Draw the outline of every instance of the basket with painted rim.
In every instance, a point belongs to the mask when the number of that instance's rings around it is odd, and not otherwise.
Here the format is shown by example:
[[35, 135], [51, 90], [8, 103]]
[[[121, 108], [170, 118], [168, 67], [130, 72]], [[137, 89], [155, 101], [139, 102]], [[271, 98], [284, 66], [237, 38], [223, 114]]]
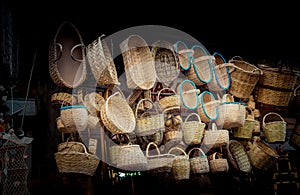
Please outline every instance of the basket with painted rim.
[[201, 119], [204, 123], [208, 123], [217, 119], [219, 114], [218, 107], [220, 103], [220, 100], [216, 100], [215, 96], [209, 91], [204, 91], [198, 96], [199, 100], [199, 105], [197, 109], [199, 115]]
[[193, 147], [195, 148], [190, 149], [188, 153], [189, 157], [191, 173], [195, 174], [199, 174], [206, 173], [210, 172], [209, 162], [207, 157], [206, 155], [201, 148], [197, 147]]
[[179, 62], [180, 67], [182, 71], [186, 71], [190, 69], [191, 67], [191, 61], [193, 54], [194, 56], [194, 51], [191, 49], [189, 49], [185, 42], [181, 41], [177, 41], [174, 45], [175, 49], [175, 51], [177, 54]]
[[187, 79], [182, 81], [181, 81], [179, 86], [181, 103], [184, 107], [190, 110], [193, 110], [197, 108], [199, 104], [199, 102], [198, 95], [200, 94], [200, 90], [198, 89], [193, 81]]

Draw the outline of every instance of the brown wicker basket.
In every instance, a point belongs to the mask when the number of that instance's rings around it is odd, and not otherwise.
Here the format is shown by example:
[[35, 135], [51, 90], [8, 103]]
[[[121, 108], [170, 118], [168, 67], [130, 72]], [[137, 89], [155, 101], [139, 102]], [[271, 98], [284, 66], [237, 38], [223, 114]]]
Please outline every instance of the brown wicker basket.
[[183, 70], [181, 71], [186, 71], [190, 69], [191, 67], [191, 61], [193, 54], [194, 56], [194, 51], [191, 49], [189, 49], [185, 42], [181, 41], [177, 41], [174, 45], [175, 49], [176, 54], [177, 52], [180, 68]]
[[198, 113], [201, 119], [204, 123], [208, 123], [212, 121], [215, 121], [218, 117], [218, 107], [220, 103], [220, 101], [215, 99], [215, 97], [211, 92], [207, 91], [204, 91], [198, 96], [199, 100]]
[[173, 154], [171, 153], [177, 150], [181, 153], [180, 155], [176, 155], [173, 161], [171, 171], [172, 178], [175, 180], [188, 180], [190, 177], [190, 164], [189, 157], [184, 150], [179, 147], [175, 146], [176, 147], [172, 147], [168, 152], [168, 154]]
[[206, 130], [204, 133], [203, 142], [203, 146], [207, 148], [206, 149], [210, 150], [211, 149], [218, 148], [224, 146], [226, 146], [229, 142], [229, 131], [225, 129], [217, 129], [217, 127], [215, 123], [210, 124], [212, 125], [210, 130]]
[[84, 104], [87, 108], [90, 114], [94, 116], [99, 116], [101, 108], [105, 103], [105, 99], [104, 98], [100, 93], [96, 92], [92, 92], [87, 94], [84, 96]]
[[71, 106], [65, 106], [61, 107], [60, 111], [60, 115], [62, 123], [69, 133], [70, 132], [74, 132], [83, 131], [87, 128], [88, 120], [88, 113], [87, 108], [83, 105], [73, 105]]
[[141, 36], [137, 35], [131, 35], [121, 43], [120, 47], [122, 54], [124, 64], [127, 83], [128, 88], [133, 89], [142, 89], [146, 90], [151, 89], [154, 85], [156, 81], [157, 77], [155, 69], [154, 60], [151, 54], [150, 48], [146, 42]]
[[196, 88], [196, 86], [194, 82], [190, 80], [186, 79], [186, 80], [181, 81], [179, 86], [181, 103], [183, 106], [190, 110], [194, 110], [195, 109], [199, 106], [199, 102], [198, 95], [200, 94], [200, 90]]
[[[197, 147], [193, 147], [195, 148], [190, 149], [188, 153], [189, 157], [191, 173], [195, 174], [199, 174], [208, 173], [210, 170], [209, 163], [208, 159], [206, 155], [201, 148]], [[198, 151], [198, 155], [195, 155], [196, 151], [195, 153], [196, 149]], [[192, 154], [193, 152], [193, 156]]]
[[[202, 141], [206, 124], [201, 122], [200, 116], [196, 113], [190, 113], [186, 118], [182, 125], [183, 136], [183, 140], [187, 145], [191, 145], [200, 144]], [[194, 115], [196, 118], [196, 120], [188, 120], [193, 117]]]
[[[179, 109], [181, 104], [180, 97], [176, 92], [174, 89], [170, 88], [162, 88], [158, 93], [157, 97], [158, 99], [158, 103], [159, 107], [162, 112], [166, 110], [167, 109], [174, 109], [178, 108]], [[166, 90], [168, 93], [167, 95], [163, 93], [161, 92], [165, 92], [166, 94]]]
[[58, 152], [62, 152], [68, 150], [69, 152], [69, 150], [77, 152], [84, 152], [84, 148], [82, 147], [82, 143], [77, 141], [70, 141], [70, 136], [66, 141], [59, 144], [58, 143], [57, 150]]
[[266, 140], [268, 143], [277, 142], [283, 142], [285, 141], [286, 133], [286, 124], [287, 124], [281, 116], [277, 113], [273, 112], [268, 112], [270, 113], [265, 114], [262, 120], [263, 133], [264, 133]]
[[214, 152], [211, 157], [211, 160], [209, 160], [210, 171], [213, 173], [227, 172], [229, 171], [229, 167], [228, 160], [226, 158], [222, 158], [222, 154], [218, 152]]

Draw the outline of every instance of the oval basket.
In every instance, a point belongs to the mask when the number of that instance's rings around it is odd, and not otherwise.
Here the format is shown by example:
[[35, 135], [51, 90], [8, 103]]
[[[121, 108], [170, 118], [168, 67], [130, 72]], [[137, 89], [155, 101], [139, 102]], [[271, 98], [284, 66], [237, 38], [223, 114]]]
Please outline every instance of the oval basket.
[[194, 53], [195, 52], [191, 49], [189, 49], [185, 42], [181, 41], [177, 41], [174, 45], [175, 49], [176, 54], [177, 52], [180, 68], [184, 71], [186, 71], [190, 69], [191, 65], [191, 59]]
[[69, 133], [70, 132], [74, 132], [83, 131], [87, 128], [88, 120], [88, 113], [87, 108], [83, 105], [73, 105], [71, 106], [65, 106], [61, 107], [60, 112], [60, 116], [62, 123]]
[[198, 96], [199, 100], [198, 113], [201, 119], [204, 123], [208, 123], [212, 121], [215, 121], [218, 117], [218, 112], [219, 114], [218, 108], [220, 101], [215, 99], [215, 97], [211, 92], [207, 91], [204, 91]]
[[[204, 136], [204, 132], [206, 124], [201, 122], [200, 116], [196, 113], [190, 113], [186, 118], [182, 125], [183, 135], [183, 141], [188, 145], [190, 145], [201, 144], [203, 136]], [[190, 120], [194, 115], [196, 118], [196, 120]]]
[[180, 98], [183, 105], [185, 107], [188, 109], [193, 110], [197, 108], [199, 104], [198, 95], [200, 94], [200, 90], [196, 88], [196, 86], [194, 82], [190, 80], [183, 80], [180, 84], [179, 88], [180, 90]]

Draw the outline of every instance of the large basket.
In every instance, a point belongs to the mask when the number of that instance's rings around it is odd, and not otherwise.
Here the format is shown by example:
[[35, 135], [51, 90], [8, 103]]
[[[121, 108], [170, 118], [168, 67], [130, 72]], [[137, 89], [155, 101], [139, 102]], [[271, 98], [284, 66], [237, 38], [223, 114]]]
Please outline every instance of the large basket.
[[176, 147], [172, 147], [168, 152], [168, 154], [171, 154], [177, 150], [182, 154], [178, 155], [176, 153], [176, 155], [173, 161], [171, 170], [172, 178], [175, 180], [188, 180], [190, 177], [190, 165], [189, 156], [184, 150], [179, 147], [175, 146]]
[[50, 43], [49, 48], [49, 71], [51, 79], [59, 86], [64, 87], [71, 88], [75, 88], [82, 84], [85, 81], [87, 72], [86, 68], [85, 53], [85, 46], [82, 38], [78, 30], [72, 23], [68, 22], [63, 22], [58, 28], [54, 38]]
[[200, 94], [200, 90], [196, 88], [196, 86], [194, 82], [190, 80], [183, 80], [180, 84], [179, 88], [180, 90], [180, 96], [181, 102], [183, 106], [190, 110], [192, 110], [196, 109], [199, 105], [198, 95]]
[[217, 127], [215, 123], [212, 123], [212, 126], [210, 130], [206, 130], [204, 133], [203, 144], [202, 144], [207, 150], [208, 151], [212, 149], [218, 148], [224, 146], [226, 146], [229, 142], [229, 131], [225, 129], [217, 129]]
[[[183, 140], [187, 145], [191, 145], [200, 144], [204, 135], [204, 132], [206, 124], [201, 122], [200, 116], [196, 113], [190, 113], [186, 118], [182, 125], [183, 135]], [[196, 120], [190, 120], [194, 115], [196, 118]]]
[[219, 114], [218, 108], [220, 101], [215, 99], [215, 97], [211, 92], [207, 91], [204, 91], [198, 96], [199, 100], [198, 113], [201, 119], [204, 123], [208, 123], [212, 121], [215, 121], [218, 117], [218, 112]]
[[185, 42], [181, 41], [177, 41], [174, 45], [175, 49], [176, 54], [177, 52], [180, 68], [184, 71], [186, 71], [190, 69], [191, 67], [191, 61], [193, 54], [194, 56], [194, 51], [191, 49], [189, 49]]
[[190, 69], [186, 71], [186, 75], [188, 79], [194, 82], [197, 86], [201, 86], [207, 84], [211, 82], [213, 77], [213, 70], [212, 66], [214, 58], [214, 56], [208, 54], [207, 50], [200, 45], [194, 45], [192, 48], [193, 52], [194, 50], [194, 54], [192, 57], [192, 65]]
[[80, 152], [84, 152], [84, 148], [82, 147], [82, 143], [77, 141], [70, 141], [70, 137], [66, 140], [68, 141], [63, 142], [59, 144], [58, 143], [57, 150], [59, 152], [68, 151], [72, 150], [70, 151]]
[[209, 161], [210, 171], [213, 173], [227, 172], [229, 171], [229, 167], [228, 160], [226, 158], [222, 158], [222, 154], [218, 152], [214, 152], [212, 155], [210, 160]]
[[[148, 168], [147, 170], [153, 173], [167, 172], [171, 172], [172, 165], [175, 158], [175, 155], [173, 154], [167, 154], [169, 153], [161, 154], [161, 153], [156, 143], [152, 142], [149, 142], [146, 149], [146, 155], [148, 164]], [[154, 153], [153, 155], [153, 150], [150, 150], [152, 145], [153, 146], [154, 146], [155, 152], [154, 150], [155, 155]]]
[[[201, 148], [197, 147], [193, 147], [195, 148], [190, 149], [188, 153], [190, 162], [190, 165], [191, 173], [195, 174], [199, 174], [208, 173], [210, 170], [209, 163], [208, 159], [206, 155]], [[198, 155], [194, 155], [196, 154], [196, 151], [198, 151]]]
[[293, 93], [292, 91], [286, 91], [272, 88], [268, 88], [264, 87], [256, 86], [255, 91], [255, 98], [257, 103], [262, 103], [268, 105], [279, 107], [285, 107], [289, 106], [290, 101], [292, 97]]
[[112, 84], [118, 84], [118, 77], [114, 61], [112, 58], [111, 53], [106, 41], [101, 38], [105, 35], [101, 35], [103, 36], [100, 36], [95, 40], [91, 43], [87, 45], [87, 58], [93, 75], [96, 81], [99, 85]]
[[180, 68], [178, 64], [178, 61], [176, 53], [175, 53], [173, 45], [166, 41], [161, 40], [154, 42], [152, 45], [151, 52], [153, 56], [154, 60], [155, 68], [158, 81], [162, 83], [167, 85], [173, 81], [177, 78], [180, 72]]
[[[166, 110], [167, 109], [179, 109], [181, 104], [180, 97], [176, 92], [174, 89], [170, 88], [162, 88], [158, 93], [157, 97], [158, 99], [158, 103], [159, 107], [162, 112]], [[166, 94], [162, 93], [164, 92], [169, 92]]]
[[241, 98], [249, 98], [260, 78], [263, 74], [263, 71], [254, 65], [249, 63], [245, 61], [239, 56], [234, 56], [229, 62], [228, 66], [230, 71], [230, 85], [229, 92], [236, 97]]
[[263, 133], [264, 133], [266, 140], [268, 143], [277, 142], [283, 142], [285, 141], [286, 133], [286, 124], [287, 124], [281, 116], [277, 113], [273, 112], [268, 112], [270, 113], [265, 114], [262, 120]]
[[120, 47], [122, 54], [124, 64], [127, 83], [128, 88], [133, 89], [137, 89], [137, 88], [146, 90], [151, 89], [154, 85], [156, 81], [157, 77], [155, 69], [154, 60], [151, 54], [150, 49], [146, 42], [141, 36], [137, 35], [131, 35], [125, 40], [120, 44]]
[[87, 108], [83, 105], [73, 105], [71, 106], [65, 106], [61, 107], [60, 112], [60, 116], [62, 123], [69, 133], [70, 132], [74, 132], [83, 131], [86, 129], [88, 122], [88, 113]]
[[96, 155], [88, 153], [86, 147], [81, 143], [77, 143], [83, 147], [84, 152], [80, 152], [72, 150], [65, 150], [61, 152], [57, 152], [54, 154], [58, 170], [61, 173], [78, 173], [93, 176], [97, 168], [100, 161], [98, 157]]

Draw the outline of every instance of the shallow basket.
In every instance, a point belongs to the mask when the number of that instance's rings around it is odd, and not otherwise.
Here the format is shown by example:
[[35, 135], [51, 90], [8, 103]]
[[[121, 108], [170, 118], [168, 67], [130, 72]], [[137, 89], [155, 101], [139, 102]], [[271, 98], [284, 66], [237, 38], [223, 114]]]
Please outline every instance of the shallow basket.
[[[268, 112], [270, 113], [265, 114], [262, 120], [263, 133], [264, 133], [266, 140], [268, 143], [277, 142], [283, 142], [285, 141], [286, 133], [286, 124], [287, 124], [281, 116], [277, 113], [273, 112]], [[275, 115], [275, 119], [274, 117]]]
[[84, 97], [84, 104], [87, 108], [89, 112], [89, 114], [95, 116], [99, 116], [101, 108], [105, 103], [105, 100], [103, 96], [97, 92], [93, 92], [86, 94]]
[[56, 92], [51, 95], [51, 101], [50, 99], [51, 105], [54, 109], [59, 110], [62, 106], [66, 106], [75, 105], [77, 102], [77, 100], [75, 96], [69, 93], [65, 92]]
[[187, 79], [180, 82], [179, 88], [180, 90], [180, 95], [181, 103], [184, 107], [190, 110], [194, 110], [195, 109], [199, 106], [199, 102], [198, 95], [200, 94], [200, 90], [196, 88], [196, 86], [194, 82], [190, 80]]
[[131, 35], [121, 43], [120, 47], [122, 54], [124, 64], [127, 83], [128, 88], [133, 89], [142, 89], [146, 90], [151, 89], [154, 85], [156, 81], [157, 77], [153, 58], [149, 47], [146, 42], [141, 36], [137, 35]]
[[[189, 156], [190, 166], [191, 173], [195, 174], [199, 174], [208, 173], [210, 170], [209, 163], [208, 159], [206, 155], [201, 148], [197, 147], [193, 147], [195, 148], [190, 149], [188, 153]], [[195, 155], [197, 149], [198, 153], [198, 155]], [[193, 156], [192, 154], [193, 152]]]
[[190, 164], [189, 157], [184, 150], [179, 147], [175, 146], [168, 151], [168, 154], [173, 154], [171, 153], [177, 150], [182, 154], [176, 154], [176, 155], [173, 161], [171, 171], [172, 178], [175, 180], [188, 180], [190, 177]]
[[[202, 141], [206, 124], [201, 122], [200, 116], [196, 113], [190, 113], [186, 118], [182, 125], [183, 136], [183, 140], [187, 145], [191, 145], [200, 144]], [[195, 116], [196, 118], [196, 120], [191, 120], [189, 119], [193, 117], [191, 116]]]
[[215, 97], [211, 92], [207, 91], [204, 91], [198, 96], [199, 100], [198, 113], [201, 119], [204, 123], [208, 123], [212, 121], [215, 121], [218, 117], [218, 112], [219, 114], [218, 108], [220, 101], [215, 99]]

